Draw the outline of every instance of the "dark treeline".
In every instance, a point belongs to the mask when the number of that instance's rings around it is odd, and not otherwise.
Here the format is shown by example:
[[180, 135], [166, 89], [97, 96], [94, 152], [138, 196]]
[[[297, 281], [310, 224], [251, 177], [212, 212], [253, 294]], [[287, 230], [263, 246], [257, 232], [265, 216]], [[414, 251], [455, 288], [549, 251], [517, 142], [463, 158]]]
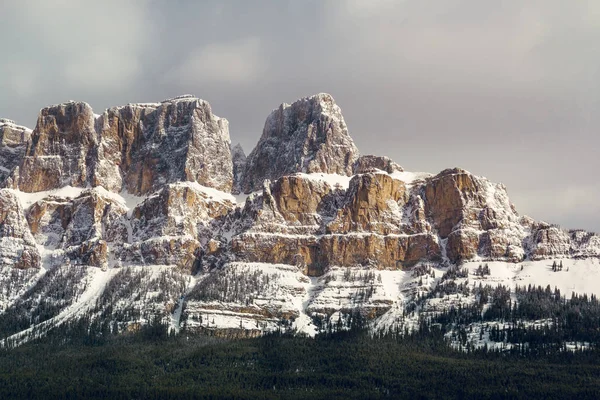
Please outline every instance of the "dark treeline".
[[459, 352], [450, 348], [439, 330], [422, 325], [419, 330], [407, 336], [385, 335], [373, 337], [361, 330], [323, 335], [314, 339], [276, 334], [256, 339], [231, 341], [203, 336], [187, 336], [168, 337], [164, 326], [156, 323], [136, 334], [114, 336], [97, 346], [78, 342], [57, 346], [47, 341], [33, 343], [14, 349], [0, 351], [0, 399], [19, 398], [109, 398], [113, 399], [154, 398], [256, 398], [279, 399], [312, 398], [537, 398], [551, 399], [566, 398], [595, 398], [600, 390], [600, 356], [598, 350], [558, 353], [548, 357], [527, 358], [500, 352]]

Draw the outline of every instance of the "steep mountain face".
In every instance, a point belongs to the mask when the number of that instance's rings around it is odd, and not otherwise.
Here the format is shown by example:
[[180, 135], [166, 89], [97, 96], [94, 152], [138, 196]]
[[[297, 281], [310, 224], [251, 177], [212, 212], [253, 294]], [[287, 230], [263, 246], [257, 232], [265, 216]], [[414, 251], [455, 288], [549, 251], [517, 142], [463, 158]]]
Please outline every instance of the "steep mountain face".
[[85, 187], [91, 176], [93, 155], [97, 139], [94, 129], [94, 113], [88, 104], [80, 102], [71, 102], [45, 108], [40, 111], [36, 127], [32, 134], [24, 160], [13, 179], [20, 190], [27, 192], [43, 191], [62, 187], [67, 185]]
[[18, 199], [10, 190], [4, 189], [0, 189], [0, 266], [8, 266], [23, 269], [40, 267], [40, 255], [26, 220], [23, 209]]
[[22, 163], [14, 172], [9, 185], [25, 192], [37, 192], [55, 189], [69, 185], [74, 187], [101, 186], [108, 190], [118, 192], [124, 190], [135, 195], [150, 194], [170, 182], [189, 181], [226, 191], [231, 191], [233, 181], [228, 122], [224, 119], [213, 116], [209, 103], [190, 96], [183, 96], [160, 103], [130, 105], [108, 109], [101, 116], [95, 116], [90, 106], [81, 102], [71, 102], [42, 109]]
[[198, 182], [203, 185], [225, 191], [231, 191], [233, 181], [228, 124], [227, 120], [214, 116], [208, 102], [189, 96], [185, 96], [154, 104], [137, 104], [108, 109], [97, 119], [97, 125], [100, 136], [93, 183], [115, 191], [125, 190], [136, 195], [144, 195], [155, 191], [167, 183], [182, 181]]
[[265, 123], [263, 133], [256, 147], [248, 157], [241, 187], [243, 192], [248, 193], [261, 189], [264, 179], [274, 180], [282, 176], [298, 172], [351, 175], [353, 165], [358, 157], [358, 150], [349, 135], [347, 127], [340, 109], [330, 94], [319, 94], [314, 96], [301, 99], [290, 105], [284, 103], [270, 114]]
[[384, 156], [367, 155], [363, 155], [358, 158], [355, 163], [353, 167], [353, 174], [360, 174], [380, 170], [384, 171], [388, 173], [392, 173], [396, 171], [401, 172], [403, 171], [403, 168], [388, 157]]
[[[360, 312], [377, 330], [414, 326], [419, 317], [412, 310], [430, 314], [457, 305], [450, 297], [428, 298], [449, 281], [476, 285], [475, 262], [496, 262], [493, 272], [499, 281], [515, 282], [555, 283], [555, 275], [548, 275], [547, 260], [560, 259], [573, 268], [572, 279], [563, 279], [586, 290], [585, 275], [600, 273], [600, 236], [582, 231], [569, 231], [519, 215], [510, 202], [505, 187], [457, 168], [445, 170], [436, 175], [407, 172], [386, 156], [359, 156], [338, 107], [330, 95], [320, 94], [281, 107], [268, 116], [262, 138], [247, 159], [239, 146], [230, 148], [227, 121], [213, 115], [208, 102], [187, 96], [150, 104], [135, 104], [111, 108], [95, 116], [88, 104], [72, 102], [42, 109], [34, 132], [2, 119], [0, 152], [5, 189], [0, 189], [0, 335], [16, 344], [74, 321], [88, 321], [120, 332], [135, 329], [159, 315], [173, 329], [241, 337], [254, 336], [280, 328], [315, 334]], [[460, 265], [467, 265], [473, 279], [459, 282], [452, 271]], [[239, 202], [230, 192], [254, 192]], [[471, 304], [476, 299], [472, 295], [460, 297], [461, 304]]]
[[6, 180], [10, 173], [22, 162], [31, 134], [31, 130], [27, 128], [17, 125], [11, 120], [0, 118], [0, 182]]
[[239, 143], [231, 148], [231, 152], [233, 168], [233, 186], [232, 193], [237, 194], [241, 193], [240, 187], [243, 177], [244, 172], [246, 165], [247, 157], [243, 149]]

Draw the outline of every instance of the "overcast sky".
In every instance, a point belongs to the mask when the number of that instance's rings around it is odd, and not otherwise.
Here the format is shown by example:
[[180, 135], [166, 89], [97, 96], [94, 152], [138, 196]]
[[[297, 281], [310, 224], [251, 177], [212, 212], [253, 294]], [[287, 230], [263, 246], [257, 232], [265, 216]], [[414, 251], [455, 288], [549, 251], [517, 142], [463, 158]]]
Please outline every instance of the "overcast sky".
[[0, 115], [33, 128], [40, 108], [72, 99], [87, 101], [100, 114], [106, 107], [134, 102], [158, 101], [188, 92], [209, 101], [215, 113], [229, 120], [232, 142], [240, 142], [248, 154], [262, 133], [265, 118], [278, 104], [320, 92], [330, 92], [342, 109], [351, 134], [362, 154], [388, 155], [408, 170], [436, 172], [454, 165], [505, 184], [518, 212], [567, 227], [600, 231], [600, 50], [600, 1], [594, 0], [405, 0], [241, 1], [1, 0], [0, 5]]

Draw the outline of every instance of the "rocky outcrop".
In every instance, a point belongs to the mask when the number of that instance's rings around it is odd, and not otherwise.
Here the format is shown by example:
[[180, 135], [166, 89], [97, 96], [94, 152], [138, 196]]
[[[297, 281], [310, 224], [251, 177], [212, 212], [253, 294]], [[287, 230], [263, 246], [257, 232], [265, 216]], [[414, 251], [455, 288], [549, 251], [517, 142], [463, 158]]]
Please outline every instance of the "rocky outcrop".
[[463, 170], [459, 169], [451, 169], [443, 171], [431, 179], [427, 184], [425, 189], [426, 212], [431, 220], [434, 227], [442, 238], [446, 238], [451, 232], [457, 228], [459, 223], [467, 224], [475, 221], [478, 217], [476, 210], [481, 209], [485, 202], [484, 191], [478, 180], [470, 174]]
[[85, 187], [90, 180], [97, 142], [97, 137], [94, 127], [95, 121], [93, 111], [87, 103], [79, 102], [71, 102], [45, 108], [41, 110], [24, 159], [14, 179], [19, 189], [26, 192], [32, 192], [43, 191], [62, 187], [68, 185], [80, 187]]
[[[155, 264], [176, 265], [180, 268], [191, 273], [202, 267], [214, 253], [221, 253], [220, 242], [213, 240], [223, 220], [236, 206], [233, 197], [224, 193], [189, 181], [168, 185], [155, 195], [149, 198], [134, 209], [128, 222], [131, 227], [131, 233], [127, 243], [116, 256], [119, 264], [131, 264], [150, 265]], [[218, 261], [212, 260], [216, 265]]]
[[329, 185], [319, 181], [308, 179], [298, 175], [292, 175], [283, 177], [274, 182], [270, 190], [271, 195], [277, 210], [288, 224], [294, 225], [315, 226], [319, 226], [322, 221], [322, 213], [326, 212], [327, 198], [334, 190]]
[[425, 205], [425, 212], [433, 227], [443, 239], [447, 238], [447, 252], [450, 262], [458, 262], [469, 259], [477, 255], [485, 258], [500, 259], [521, 260], [527, 255], [522, 243], [528, 233], [528, 228], [522, 224], [523, 220], [517, 213], [509, 200], [504, 185], [491, 183], [484, 178], [477, 177], [459, 168], [445, 170], [428, 180], [424, 187]]
[[100, 267], [107, 267], [109, 263], [110, 245], [119, 245], [127, 240], [127, 228], [124, 222], [125, 215], [127, 210], [123, 204], [101, 188], [86, 190], [79, 196], [73, 199], [51, 196], [37, 202], [30, 207], [27, 213], [27, 221], [36, 240], [40, 245], [50, 249], [61, 249], [64, 256], [71, 264], [80, 265], [90, 265]]
[[301, 99], [290, 105], [284, 103], [270, 114], [265, 123], [263, 133], [256, 147], [248, 156], [241, 190], [246, 193], [261, 189], [264, 179], [274, 180], [280, 177], [298, 172], [313, 173], [319, 172], [332, 174], [351, 175], [353, 166], [358, 157], [358, 150], [351, 139], [340, 109], [330, 94], [319, 94], [311, 97]]
[[31, 130], [25, 127], [17, 125], [11, 120], [0, 118], [0, 185], [8, 178], [15, 168], [22, 164], [31, 134]]
[[[405, 183], [384, 173], [369, 173], [355, 176], [346, 190], [336, 189], [317, 175], [295, 175], [283, 177], [264, 187], [262, 196], [258, 197], [253, 204], [245, 206], [243, 214], [253, 221], [243, 232], [232, 239], [232, 250], [237, 259], [297, 265], [310, 275], [322, 275], [330, 266], [370, 266], [386, 269], [406, 268], [420, 261], [441, 260], [441, 250], [437, 237], [427, 230], [413, 235], [404, 232], [415, 232], [411, 217], [404, 217], [404, 209], [413, 205], [408, 203], [409, 197]], [[418, 218], [415, 226], [422, 228]], [[415, 208], [414, 216], [419, 214], [418, 207]]]
[[23, 162], [13, 175], [14, 186], [25, 192], [36, 192], [59, 188], [68, 185], [76, 187], [101, 186], [111, 191], [119, 192], [124, 190], [136, 195], [148, 194], [168, 183], [183, 181], [197, 182], [205, 186], [230, 191], [233, 184], [233, 168], [231, 159], [228, 121], [214, 116], [208, 102], [189, 96], [184, 96], [159, 103], [147, 104], [131, 104], [127, 106], [110, 108], [97, 118], [88, 103], [72, 102], [42, 109]]
[[364, 173], [373, 172], [380, 170], [391, 174], [392, 173], [397, 171], [402, 172], [403, 168], [388, 157], [384, 156], [367, 155], [363, 155], [358, 158], [353, 167], [353, 174], [360, 174]]
[[233, 183], [233, 169], [229, 147], [230, 143], [227, 120], [217, 117], [213, 114], [209, 103], [191, 96], [184, 96], [154, 104], [131, 104], [127, 106], [110, 108], [97, 120], [97, 126], [100, 136], [98, 155], [93, 181], [93, 185], [100, 185], [110, 190], [119, 191], [125, 189], [132, 194], [143, 195], [157, 190], [167, 183], [186, 181], [195, 182], [224, 191], [231, 191]]
[[531, 235], [532, 246], [530, 254], [532, 259], [542, 259], [564, 255], [569, 253], [571, 249], [571, 236], [565, 231], [556, 226], [544, 223], [541, 223], [536, 226]]
[[418, 262], [441, 261], [441, 250], [436, 237], [432, 235], [379, 235], [375, 234], [357, 235], [332, 235], [324, 236], [320, 242], [320, 253], [323, 264], [327, 266], [369, 266], [379, 269], [402, 269], [411, 267]]
[[346, 233], [354, 231], [371, 232], [381, 234], [400, 233], [402, 222], [402, 210], [407, 200], [406, 185], [401, 181], [393, 178], [386, 174], [371, 173], [356, 176], [351, 180], [344, 206], [339, 210], [335, 219], [327, 227], [327, 231], [331, 233]]
[[232, 193], [237, 194], [241, 192], [240, 188], [242, 184], [244, 171], [245, 169], [247, 157], [243, 149], [239, 143], [231, 148], [231, 155], [233, 167], [233, 186]]
[[233, 198], [225, 193], [190, 182], [182, 182], [169, 185], [130, 210], [124, 199], [99, 187], [84, 191], [81, 195], [73, 199], [50, 196], [33, 204], [26, 213], [29, 226], [38, 244], [52, 250], [59, 250], [70, 263], [96, 266], [100, 267], [129, 265], [176, 265], [191, 272], [198, 257], [199, 250], [208, 245], [215, 232], [214, 225], [234, 208]]
[[9, 266], [22, 269], [35, 268], [40, 268], [41, 257], [37, 248], [35, 240], [31, 234], [25, 218], [24, 211], [18, 199], [12, 191], [8, 189], [0, 189], [0, 267]]
[[387, 235], [369, 234], [325, 235], [319, 237], [307, 236], [292, 236], [248, 233], [234, 237], [232, 244], [232, 250], [237, 259], [253, 262], [263, 262], [295, 265], [310, 276], [321, 276], [331, 267], [340, 266], [351, 267], [366, 266], [378, 269], [402, 269], [409, 268], [419, 262], [436, 262], [441, 261], [442, 257], [441, 249], [436, 236], [428, 234], [418, 235]]
[[131, 216], [132, 234], [132, 241], [142, 241], [163, 236], [189, 236], [195, 238], [203, 238], [204, 245], [209, 240], [212, 230], [209, 225], [214, 221], [227, 215], [235, 206], [233, 197], [192, 182], [181, 182], [168, 185], [156, 194], [150, 197], [134, 209]]

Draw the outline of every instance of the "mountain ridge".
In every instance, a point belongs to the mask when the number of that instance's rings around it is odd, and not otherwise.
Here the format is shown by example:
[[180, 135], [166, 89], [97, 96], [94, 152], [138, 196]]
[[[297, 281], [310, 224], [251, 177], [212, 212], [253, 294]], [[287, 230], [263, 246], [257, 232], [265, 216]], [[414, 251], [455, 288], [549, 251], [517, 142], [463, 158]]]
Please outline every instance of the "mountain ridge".
[[[315, 334], [324, 329], [324, 322], [361, 312], [377, 327], [391, 327], [416, 296], [433, 291], [449, 268], [480, 262], [502, 262], [508, 270], [519, 263], [542, 269], [544, 260], [564, 259], [572, 268], [582, 263], [592, 270], [600, 254], [600, 236], [583, 231], [568, 231], [518, 214], [503, 186], [455, 167], [433, 174], [408, 172], [388, 157], [359, 154], [333, 96], [323, 93], [277, 107], [267, 118], [261, 138], [247, 158], [240, 146], [231, 146], [228, 121], [213, 114], [208, 102], [187, 94], [158, 103], [141, 103], [109, 108], [97, 116], [86, 102], [68, 102], [42, 109], [34, 131], [0, 119], [0, 161], [5, 171], [0, 192], [0, 289], [0, 315], [10, 315], [26, 303], [33, 325], [26, 330], [0, 330], [0, 336], [27, 337], [38, 326], [52, 330], [52, 321], [59, 323], [84, 316], [117, 324], [117, 331], [125, 331], [158, 315], [170, 321], [174, 328], [247, 337], [282, 328]], [[61, 302], [49, 296], [56, 274], [65, 278], [74, 298]], [[410, 274], [424, 266], [438, 272], [423, 282]], [[31, 294], [45, 292], [49, 302]], [[48, 307], [53, 310], [42, 317], [37, 312]], [[503, 276], [501, 267], [493, 270]]]

